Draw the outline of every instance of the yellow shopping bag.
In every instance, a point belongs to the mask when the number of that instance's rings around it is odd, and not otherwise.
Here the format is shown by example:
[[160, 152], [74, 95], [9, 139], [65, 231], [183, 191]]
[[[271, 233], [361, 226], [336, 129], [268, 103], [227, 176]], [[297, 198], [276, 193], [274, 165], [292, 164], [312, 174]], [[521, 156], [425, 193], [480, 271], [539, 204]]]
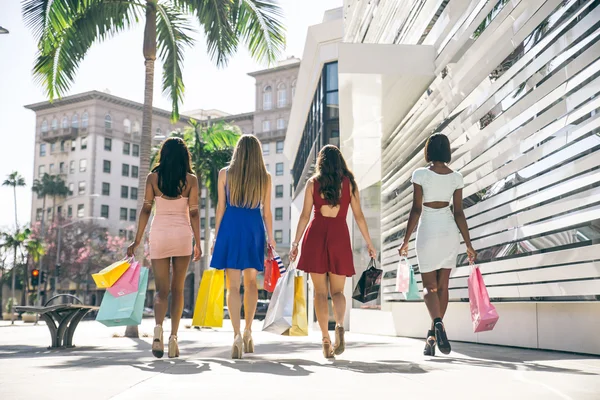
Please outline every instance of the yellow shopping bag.
[[307, 301], [306, 297], [304, 276], [296, 276], [294, 279], [294, 302], [292, 320], [292, 326], [288, 332], [288, 336], [308, 336], [308, 322], [306, 302]]
[[224, 270], [209, 269], [204, 271], [201, 282], [196, 301], [192, 324], [193, 326], [208, 327], [223, 327], [224, 303]]
[[92, 275], [93, 278], [98, 288], [108, 288], [114, 285], [114, 284], [127, 270], [130, 266], [129, 260], [120, 260]]

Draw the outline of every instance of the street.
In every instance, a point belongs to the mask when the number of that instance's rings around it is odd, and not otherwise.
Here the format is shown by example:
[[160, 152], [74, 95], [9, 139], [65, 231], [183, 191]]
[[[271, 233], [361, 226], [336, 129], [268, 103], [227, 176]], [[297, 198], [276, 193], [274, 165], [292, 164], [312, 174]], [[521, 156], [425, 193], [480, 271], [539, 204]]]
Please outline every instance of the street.
[[334, 361], [325, 361], [320, 350], [320, 335], [313, 331], [309, 337], [280, 337], [260, 332], [261, 322], [257, 321], [255, 327], [256, 353], [235, 361], [229, 358], [232, 335], [231, 327], [201, 331], [189, 328], [190, 320], [183, 320], [179, 338], [181, 359], [153, 359], [150, 349], [153, 320], [145, 319], [140, 329], [141, 338], [134, 340], [120, 337], [125, 328], [107, 328], [93, 321], [82, 322], [74, 337], [76, 348], [49, 352], [49, 334], [45, 326], [19, 323], [13, 327], [0, 321], [0, 396], [3, 400], [72, 398], [89, 400], [102, 399], [148, 399], [159, 398], [182, 399], [216, 398], [225, 399], [371, 399], [386, 398], [409, 399], [561, 399], [592, 400], [600, 398], [600, 359], [581, 355], [459, 343], [454, 342], [452, 355], [427, 358], [422, 356], [422, 341], [417, 339], [347, 334], [347, 351]]

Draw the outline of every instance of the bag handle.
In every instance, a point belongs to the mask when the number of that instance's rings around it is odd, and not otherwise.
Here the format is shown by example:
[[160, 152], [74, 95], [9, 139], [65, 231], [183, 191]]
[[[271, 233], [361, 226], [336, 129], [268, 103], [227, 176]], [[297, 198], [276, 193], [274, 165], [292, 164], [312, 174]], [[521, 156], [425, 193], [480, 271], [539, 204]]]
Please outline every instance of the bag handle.
[[367, 267], [367, 269], [376, 268], [377, 268], [376, 260], [373, 258], [371, 258]]
[[267, 260], [269, 261], [274, 260], [274, 248], [269, 244], [267, 244]]

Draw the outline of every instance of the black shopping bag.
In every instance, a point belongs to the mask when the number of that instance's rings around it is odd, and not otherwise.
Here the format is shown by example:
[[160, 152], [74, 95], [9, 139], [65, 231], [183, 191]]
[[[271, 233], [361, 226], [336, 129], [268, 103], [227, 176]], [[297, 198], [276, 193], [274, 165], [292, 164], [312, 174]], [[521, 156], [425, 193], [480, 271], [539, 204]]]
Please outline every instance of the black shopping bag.
[[376, 268], [375, 258], [371, 260], [368, 267], [362, 274], [354, 290], [352, 298], [362, 303], [366, 303], [376, 299], [379, 297], [382, 276], [384, 270]]

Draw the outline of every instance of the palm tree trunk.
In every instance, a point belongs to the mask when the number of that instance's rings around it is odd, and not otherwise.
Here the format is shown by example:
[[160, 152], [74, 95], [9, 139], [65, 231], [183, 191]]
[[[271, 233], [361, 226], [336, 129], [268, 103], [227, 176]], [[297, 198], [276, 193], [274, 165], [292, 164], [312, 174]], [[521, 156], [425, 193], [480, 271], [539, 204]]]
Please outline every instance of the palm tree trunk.
[[[145, 183], [150, 167], [152, 132], [154, 70], [156, 55], [156, 0], [146, 0], [146, 17], [144, 35], [143, 52], [145, 60], [145, 77], [144, 100], [142, 122], [142, 131], [140, 149], [140, 156], [138, 193], [145, 194]], [[139, 338], [138, 326], [127, 326], [125, 334], [126, 337]], [[143, 245], [138, 248], [137, 259], [144, 260]], [[138, 209], [142, 208], [144, 199], [144, 195], [138, 196]]]
[[18, 221], [17, 206], [16, 189], [16, 184], [13, 188], [14, 192], [14, 201], [15, 219], [15, 226], [17, 230], [18, 228]]
[[17, 267], [16, 269], [17, 259], [17, 248], [15, 245], [14, 250], [14, 257], [13, 266], [11, 272], [12, 278], [11, 295], [12, 303], [12, 307], [10, 311], [11, 315], [11, 324], [14, 324], [14, 311], [15, 293], [16, 277]]
[[52, 220], [53, 224], [55, 222], [56, 210], [56, 195], [54, 195], [53, 198], [52, 215]]
[[[195, 302], [196, 301], [202, 277], [203, 271], [202, 264], [201, 260], [194, 263], [195, 287], [194, 295], [193, 300]], [[199, 201], [201, 201], [203, 183], [202, 182], [201, 175], [198, 173], [201, 171], [196, 170], [195, 173], [198, 179], [199, 191], [200, 197]], [[200, 226], [200, 238], [202, 235], [202, 226]], [[193, 305], [195, 310], [195, 303]]]
[[205, 205], [205, 239], [204, 266], [204, 270], [208, 270], [209, 266], [210, 254], [210, 236], [211, 231], [210, 220], [210, 197], [208, 191], [208, 187], [206, 188]]

